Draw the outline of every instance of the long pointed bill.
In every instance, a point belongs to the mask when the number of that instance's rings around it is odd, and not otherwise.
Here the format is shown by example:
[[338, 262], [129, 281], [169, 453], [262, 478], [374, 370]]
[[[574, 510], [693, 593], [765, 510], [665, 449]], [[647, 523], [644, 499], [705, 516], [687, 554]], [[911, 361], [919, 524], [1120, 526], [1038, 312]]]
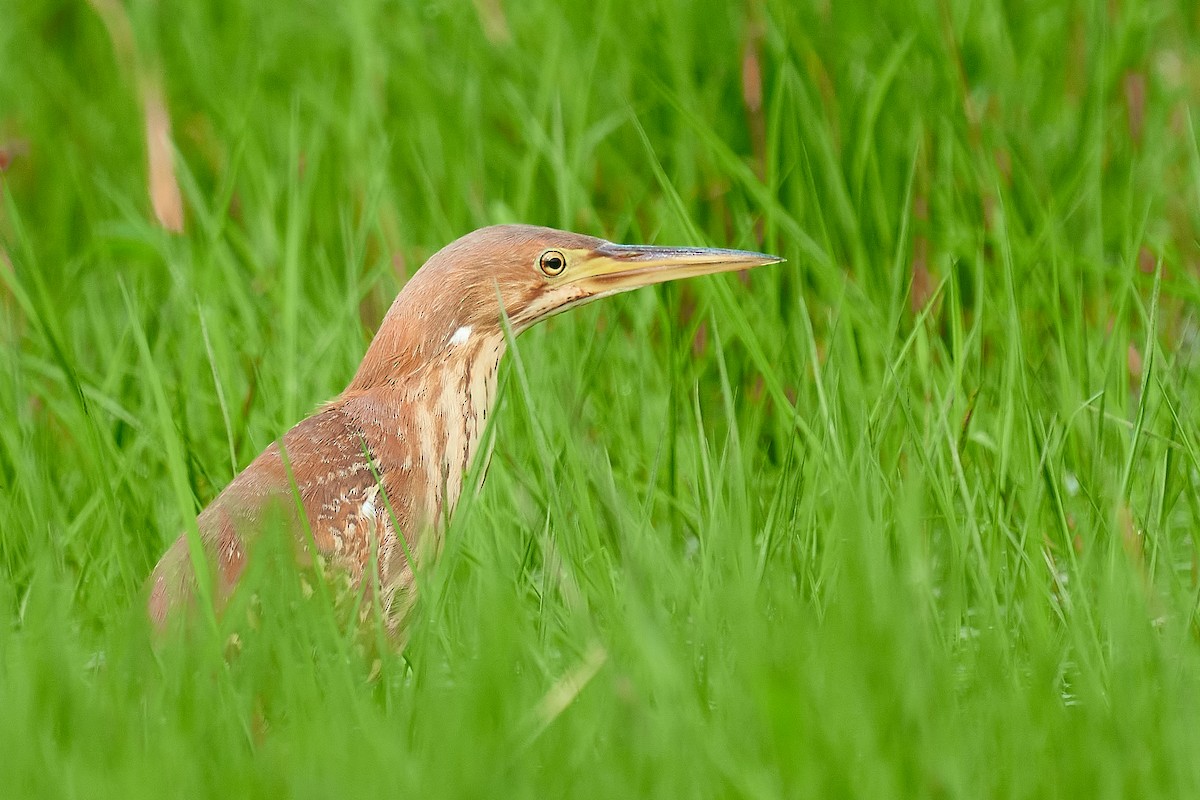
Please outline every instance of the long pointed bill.
[[620, 245], [608, 243], [596, 249], [590, 258], [578, 266], [571, 283], [593, 295], [604, 295], [673, 280], [722, 272], [738, 271], [783, 261], [780, 257], [762, 253], [728, 249]]

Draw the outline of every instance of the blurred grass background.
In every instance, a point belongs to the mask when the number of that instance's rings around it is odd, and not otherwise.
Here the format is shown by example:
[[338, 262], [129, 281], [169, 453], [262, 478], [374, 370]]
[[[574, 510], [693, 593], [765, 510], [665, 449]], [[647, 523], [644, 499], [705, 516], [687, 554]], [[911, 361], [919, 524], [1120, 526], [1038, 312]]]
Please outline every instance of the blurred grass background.
[[[0, 782], [7, 796], [558, 796], [1183, 797], [1200, 789], [1197, 523], [1200, 519], [1200, 418], [1196, 412], [1200, 246], [1200, 157], [1193, 110], [1200, 95], [1200, 11], [1184, 0], [974, 3], [969, 0], [513, 3], [0, 0]], [[258, 451], [347, 382], [391, 297], [430, 252], [472, 228], [505, 220], [549, 224], [625, 241], [753, 247], [785, 255], [786, 265], [620, 296], [561, 316], [524, 336], [506, 366], [488, 483], [458, 509], [441, 564], [421, 574], [422, 597], [404, 653], [373, 653], [269, 546], [247, 579], [257, 604], [183, 640], [153, 648], [142, 614], [142, 582], [170, 539]]]

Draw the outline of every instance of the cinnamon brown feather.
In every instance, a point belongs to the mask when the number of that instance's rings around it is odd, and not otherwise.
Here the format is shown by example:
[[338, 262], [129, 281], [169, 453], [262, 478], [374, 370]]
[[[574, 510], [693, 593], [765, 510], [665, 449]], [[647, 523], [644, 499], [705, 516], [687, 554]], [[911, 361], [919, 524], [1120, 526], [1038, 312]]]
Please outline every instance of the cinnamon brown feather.
[[[312, 416], [300, 422], [247, 466], [200, 514], [196, 522], [207, 558], [216, 565], [214, 595], [219, 606], [227, 600], [246, 566], [247, 548], [272, 506], [282, 509], [296, 535], [299, 553], [307, 552], [308, 532], [319, 556], [361, 586], [371, 564], [376, 564], [383, 611], [394, 629], [409, 604], [396, 599], [409, 596], [417, 553], [438, 553], [445, 523], [462, 493], [464, 476], [476, 454], [495, 397], [498, 366], [506, 348], [505, 319], [514, 335], [554, 313], [601, 296], [675, 278], [745, 268], [779, 261], [775, 256], [732, 250], [622, 246], [589, 236], [533, 226], [505, 225], [480, 229], [450, 244], [429, 259], [396, 297], [346, 391]], [[180, 537], [158, 563], [150, 580], [149, 614], [159, 627], [195, 594], [195, 574], [185, 535]]]

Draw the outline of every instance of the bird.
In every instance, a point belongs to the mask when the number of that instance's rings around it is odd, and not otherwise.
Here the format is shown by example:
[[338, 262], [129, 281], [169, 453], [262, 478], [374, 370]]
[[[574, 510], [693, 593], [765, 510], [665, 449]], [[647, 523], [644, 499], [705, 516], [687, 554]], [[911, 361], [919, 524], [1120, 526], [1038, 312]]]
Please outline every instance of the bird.
[[763, 253], [730, 249], [616, 244], [600, 238], [541, 226], [506, 224], [480, 228], [457, 239], [432, 255], [402, 288], [390, 306], [346, 389], [286, 432], [245, 467], [198, 515], [194, 532], [181, 534], [157, 563], [149, 579], [148, 614], [159, 631], [204, 594], [218, 613], [228, 602], [246, 568], [250, 545], [273, 513], [282, 513], [295, 539], [299, 559], [317, 557], [343, 574], [357, 591], [374, 591], [390, 632], [398, 628], [415, 599], [415, 563], [436, 556], [496, 401], [498, 370], [510, 339], [553, 315], [600, 298], [662, 282], [777, 263], [784, 259]]

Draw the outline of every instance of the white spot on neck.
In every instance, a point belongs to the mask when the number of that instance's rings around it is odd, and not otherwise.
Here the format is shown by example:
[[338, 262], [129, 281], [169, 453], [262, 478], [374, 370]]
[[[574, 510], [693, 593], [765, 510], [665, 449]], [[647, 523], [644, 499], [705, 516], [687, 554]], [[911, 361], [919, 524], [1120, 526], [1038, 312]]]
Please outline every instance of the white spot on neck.
[[472, 331], [472, 326], [462, 326], [457, 329], [451, 337], [448, 344], [457, 346], [460, 345], [465, 344], [468, 340]]

